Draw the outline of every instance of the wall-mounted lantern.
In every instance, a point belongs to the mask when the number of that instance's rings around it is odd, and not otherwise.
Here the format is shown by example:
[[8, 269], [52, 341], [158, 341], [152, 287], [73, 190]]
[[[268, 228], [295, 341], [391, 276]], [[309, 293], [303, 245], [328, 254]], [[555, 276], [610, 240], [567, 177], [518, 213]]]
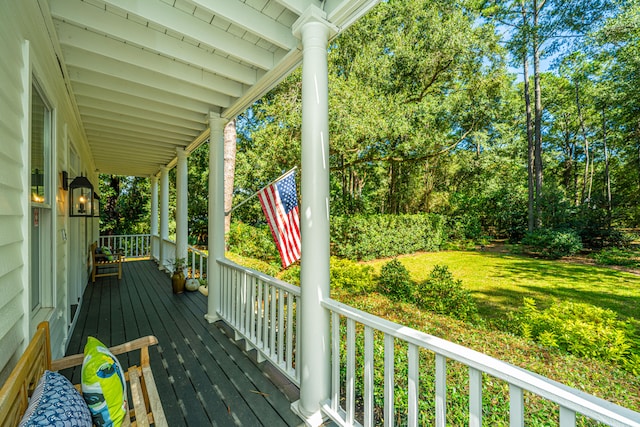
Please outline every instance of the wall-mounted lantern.
[[94, 216], [93, 208], [94, 202], [94, 191], [93, 186], [87, 178], [81, 175], [73, 179], [73, 181], [68, 185], [69, 193], [69, 217], [90, 217]]

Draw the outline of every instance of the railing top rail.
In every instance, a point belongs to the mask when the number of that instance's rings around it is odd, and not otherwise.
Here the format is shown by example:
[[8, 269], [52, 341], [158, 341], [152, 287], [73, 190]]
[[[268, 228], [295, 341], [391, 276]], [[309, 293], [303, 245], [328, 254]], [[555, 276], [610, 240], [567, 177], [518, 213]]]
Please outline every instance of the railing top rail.
[[235, 270], [244, 271], [248, 273], [252, 276], [256, 277], [265, 282], [282, 289], [294, 295], [299, 296], [300, 294], [300, 288], [278, 279], [253, 269], [239, 265], [225, 258], [223, 259], [221, 258], [216, 260], [218, 264], [224, 265]]
[[200, 255], [204, 257], [208, 257], [208, 254], [205, 252], [194, 247], [190, 245], [188, 245], [188, 250], [189, 250]]
[[640, 414], [629, 409], [591, 395], [479, 352], [445, 340], [387, 320], [354, 308], [331, 299], [322, 302], [323, 307], [363, 324], [410, 343], [422, 347], [517, 386], [574, 411], [586, 415], [595, 420], [603, 422], [616, 426], [640, 426]]
[[135, 237], [148, 237], [152, 235], [148, 233], [146, 234], [136, 234], [116, 235], [101, 235], [98, 237], [103, 238], [116, 238]]

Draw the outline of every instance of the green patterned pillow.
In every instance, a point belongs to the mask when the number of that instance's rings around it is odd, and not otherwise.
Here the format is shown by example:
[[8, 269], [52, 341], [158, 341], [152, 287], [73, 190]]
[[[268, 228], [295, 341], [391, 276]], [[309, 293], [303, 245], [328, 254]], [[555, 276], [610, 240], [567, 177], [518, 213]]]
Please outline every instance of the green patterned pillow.
[[82, 388], [83, 396], [91, 412], [94, 424], [99, 427], [120, 427], [128, 412], [126, 384], [123, 370], [117, 359], [104, 344], [94, 337], [88, 337], [87, 343], [84, 350], [84, 359], [82, 367]]
[[106, 256], [107, 260], [112, 261], [114, 260], [114, 257], [110, 249], [110, 248], [106, 247], [102, 247], [102, 254], [104, 254]]

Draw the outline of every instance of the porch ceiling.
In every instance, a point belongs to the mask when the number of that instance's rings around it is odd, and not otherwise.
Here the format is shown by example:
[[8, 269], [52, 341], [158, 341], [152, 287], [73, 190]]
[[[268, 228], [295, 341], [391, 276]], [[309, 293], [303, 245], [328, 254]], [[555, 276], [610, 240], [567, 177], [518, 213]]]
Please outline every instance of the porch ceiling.
[[162, 165], [174, 165], [177, 147], [193, 149], [202, 142], [198, 137], [207, 129], [209, 110], [232, 119], [273, 87], [300, 64], [302, 56], [299, 42], [292, 34], [292, 26], [311, 4], [325, 9], [330, 22], [342, 31], [380, 0], [52, 0], [48, 0], [57, 40], [56, 48], [68, 88], [77, 107], [97, 170], [101, 173], [140, 176], [156, 174]]

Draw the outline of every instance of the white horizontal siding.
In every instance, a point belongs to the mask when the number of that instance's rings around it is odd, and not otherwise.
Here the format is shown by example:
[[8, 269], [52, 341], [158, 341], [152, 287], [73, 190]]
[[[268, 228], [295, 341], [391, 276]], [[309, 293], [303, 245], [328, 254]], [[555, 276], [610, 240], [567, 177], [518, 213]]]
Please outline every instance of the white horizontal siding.
[[24, 8], [23, 2], [9, 1], [1, 1], [0, 6], [0, 54], [2, 58], [0, 69], [0, 110], [0, 168], [0, 290], [0, 371], [0, 380], [4, 380], [26, 344], [26, 321], [24, 296], [27, 285], [25, 281], [25, 267], [27, 260], [23, 259], [26, 236], [24, 236], [28, 219], [25, 215], [27, 203], [24, 179], [26, 163], [23, 153], [27, 152], [23, 130], [24, 120], [28, 113], [24, 111], [24, 99], [27, 83], [22, 80], [26, 61], [23, 57], [24, 39], [14, 15]]

